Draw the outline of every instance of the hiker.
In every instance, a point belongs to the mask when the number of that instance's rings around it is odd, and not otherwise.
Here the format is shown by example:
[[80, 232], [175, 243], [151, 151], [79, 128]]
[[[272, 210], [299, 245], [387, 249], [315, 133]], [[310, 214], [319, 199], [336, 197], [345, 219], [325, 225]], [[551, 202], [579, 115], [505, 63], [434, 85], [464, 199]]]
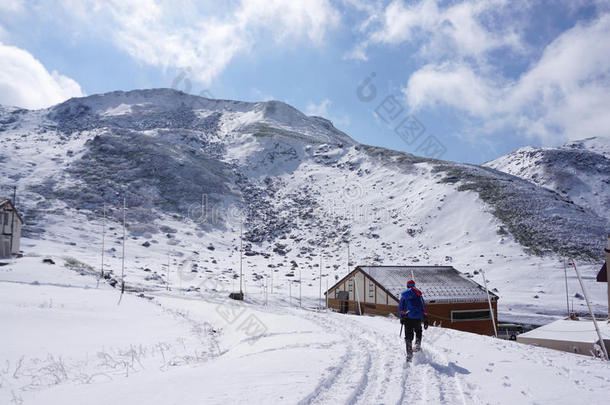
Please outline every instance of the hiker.
[[[400, 320], [405, 329], [405, 339], [407, 354], [407, 361], [411, 361], [413, 355], [413, 351], [419, 351], [421, 348], [422, 332], [422, 328], [421, 324], [423, 319], [424, 329], [428, 329], [428, 319], [425, 302], [421, 291], [416, 288], [413, 280], [407, 281], [407, 289], [402, 291], [398, 309]], [[412, 343], [415, 332], [416, 338], [415, 347], [413, 350]]]

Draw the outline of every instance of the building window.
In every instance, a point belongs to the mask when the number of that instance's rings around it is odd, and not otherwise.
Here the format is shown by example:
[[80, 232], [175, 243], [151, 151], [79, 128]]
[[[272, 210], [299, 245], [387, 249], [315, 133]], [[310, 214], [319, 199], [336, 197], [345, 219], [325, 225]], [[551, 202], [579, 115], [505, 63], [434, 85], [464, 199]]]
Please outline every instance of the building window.
[[374, 289], [375, 291], [374, 283], [370, 282], [372, 283], [369, 283], [369, 298], [374, 298]]
[[349, 292], [353, 292], [353, 279], [350, 279], [348, 283], [349, 288]]
[[7, 212], [5, 212], [3, 216], [4, 217], [3, 222], [4, 225], [8, 225], [9, 223], [9, 213]]
[[451, 311], [451, 322], [469, 321], [482, 320], [487, 320], [491, 319], [490, 312], [488, 309], [477, 309], [475, 310], [457, 310]]

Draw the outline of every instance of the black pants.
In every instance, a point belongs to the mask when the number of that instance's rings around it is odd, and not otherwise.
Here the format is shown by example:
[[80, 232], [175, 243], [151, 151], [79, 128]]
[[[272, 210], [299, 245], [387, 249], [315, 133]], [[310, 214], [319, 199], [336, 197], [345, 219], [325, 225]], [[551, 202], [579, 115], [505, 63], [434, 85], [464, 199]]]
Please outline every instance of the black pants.
[[412, 352], [412, 342], [415, 333], [416, 339], [416, 344], [421, 343], [422, 337], [422, 332], [421, 319], [402, 318], [400, 322], [404, 325], [405, 331], [405, 340], [406, 344], [407, 352]]

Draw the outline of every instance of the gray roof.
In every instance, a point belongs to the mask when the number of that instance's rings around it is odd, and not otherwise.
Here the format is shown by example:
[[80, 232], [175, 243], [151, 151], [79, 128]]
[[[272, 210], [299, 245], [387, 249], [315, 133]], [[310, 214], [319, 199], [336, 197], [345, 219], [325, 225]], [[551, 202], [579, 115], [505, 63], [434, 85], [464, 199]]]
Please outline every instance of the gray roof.
[[[427, 302], [476, 302], [487, 301], [487, 296], [484, 288], [472, 280], [463, 275], [451, 266], [357, 266], [398, 298], [401, 292], [406, 289], [407, 280], [414, 279], [417, 288], [421, 290]], [[496, 295], [490, 292], [491, 299], [498, 299]]]

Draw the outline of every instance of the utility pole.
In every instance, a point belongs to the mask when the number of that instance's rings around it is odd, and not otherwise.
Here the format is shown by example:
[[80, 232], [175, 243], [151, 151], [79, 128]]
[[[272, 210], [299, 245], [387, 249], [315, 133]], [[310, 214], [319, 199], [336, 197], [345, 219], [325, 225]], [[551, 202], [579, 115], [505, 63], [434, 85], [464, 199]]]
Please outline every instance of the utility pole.
[[359, 274], [355, 274], [352, 280], [355, 296], [357, 301], [358, 315], [362, 315], [361, 305], [358, 292], [358, 290], [357, 275]]
[[319, 304], [321, 310], [322, 302], [322, 268], [323, 262], [322, 253], [320, 256], [320, 262], [319, 281]]
[[11, 214], [10, 243], [9, 249], [8, 256], [11, 257], [13, 253], [14, 235], [14, 231], [15, 217], [17, 212], [16, 203], [16, 186], [13, 186], [13, 200], [12, 202], [13, 210]]
[[562, 258], [564, 270], [565, 288], [566, 296], [567, 316], [570, 317], [569, 294], [568, 289], [567, 272], [567, 268], [565, 260], [565, 258]]
[[204, 202], [205, 198], [205, 194], [202, 194], [201, 209], [201, 222], [199, 223], [203, 224], [205, 221], [206, 214], [205, 209]]
[[484, 272], [484, 271], [481, 267], [481, 273], [483, 277], [484, 284], [486, 293], [487, 295], [488, 303], [492, 321], [492, 323], [494, 330], [494, 335], [497, 339], [497, 329], [495, 321], [495, 317], [490, 297], [488, 288], [487, 287], [487, 283], [486, 278]]
[[121, 293], [120, 298], [118, 304], [120, 304], [122, 297], [124, 293], [125, 286], [124, 279], [125, 255], [126, 230], [126, 197], [124, 197], [123, 206], [123, 235], [122, 252], [122, 256], [121, 279]]
[[268, 304], [268, 288], [269, 278], [267, 275], [265, 282], [265, 306], [269, 305]]
[[240, 224], [240, 294], [243, 294], [242, 283], [243, 275], [242, 271], [243, 263], [243, 220]]
[[606, 348], [604, 340], [601, 333], [594, 313], [591, 307], [589, 302], [587, 293], [586, 293], [582, 279], [573, 259], [572, 258], [572, 263], [577, 275], [584, 297], [588, 308], [590, 313], [599, 339], [600, 345], [602, 349], [605, 356], [605, 360], [609, 360], [609, 356]]
[[96, 288], [100, 287], [99, 286], [99, 281], [104, 278], [104, 261], [105, 239], [106, 217], [106, 213], [105, 202], [103, 204], [103, 212], [102, 233], [102, 241], [101, 262], [101, 269], [100, 276], [98, 279]]
[[327, 311], [328, 309], [328, 294], [329, 296], [328, 291], [328, 275], [326, 278], [326, 297], [325, 295], [326, 301], [326, 306], [325, 310]]
[[350, 244], [348, 239], [347, 244], [347, 271], [349, 274], [350, 270]]
[[170, 261], [171, 253], [168, 249], [167, 258], [167, 289], [169, 292], [170, 288]]

